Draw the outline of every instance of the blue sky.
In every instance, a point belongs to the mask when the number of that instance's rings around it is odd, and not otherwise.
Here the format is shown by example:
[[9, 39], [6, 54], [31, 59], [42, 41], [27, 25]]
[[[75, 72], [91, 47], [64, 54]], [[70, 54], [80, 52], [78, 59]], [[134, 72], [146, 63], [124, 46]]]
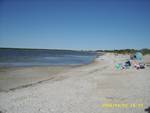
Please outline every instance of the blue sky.
[[62, 49], [88, 49], [86, 50], [105, 49], [114, 49], [133, 48], [137, 49], [144, 48], [150, 48], [150, 0], [0, 0], [0, 47], [10, 47], [33, 48], [39, 48]]

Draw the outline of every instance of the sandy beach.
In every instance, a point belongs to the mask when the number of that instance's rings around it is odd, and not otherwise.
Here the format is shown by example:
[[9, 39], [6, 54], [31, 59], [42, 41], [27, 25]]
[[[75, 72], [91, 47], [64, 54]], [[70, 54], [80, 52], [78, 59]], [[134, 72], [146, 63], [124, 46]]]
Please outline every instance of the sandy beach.
[[[114, 64], [119, 61], [122, 61], [130, 57], [128, 55], [124, 55], [116, 56], [112, 54], [108, 53], [98, 58], [91, 64], [69, 69], [63, 69], [59, 68], [57, 74], [55, 70], [52, 75], [57, 75], [43, 82], [25, 87], [17, 88], [13, 90], [7, 91], [2, 91], [5, 89], [11, 89], [10, 84], [9, 87], [4, 83], [0, 82], [1, 88], [3, 84], [3, 89], [1, 89], [0, 96], [0, 112], [3, 113], [145, 113], [144, 109], [150, 107], [150, 68], [148, 65], [145, 69], [137, 70], [133, 68], [122, 70], [117, 70], [114, 68]], [[42, 70], [40, 66], [35, 68], [22, 69], [18, 70], [14, 69], [10, 69], [10, 72], [18, 73], [18, 74], [22, 73], [28, 75], [28, 73], [34, 72], [34, 74], [39, 74], [39, 78], [42, 77], [41, 74], [45, 73], [45, 79], [51, 75], [47, 73], [51, 73], [50, 68], [44, 68], [44, 66]], [[135, 106], [119, 107], [121, 108], [116, 107], [112, 107], [104, 106], [108, 104], [114, 104], [141, 105], [139, 106]], [[144, 60], [147, 65], [150, 63], [150, 56], [144, 56]], [[5, 75], [8, 75], [8, 72], [2, 71], [0, 73], [5, 73]]]
[[18, 89], [22, 87], [26, 87], [43, 82], [51, 79], [55, 77], [60, 73], [61, 73], [65, 72], [73, 67], [72, 65], [72, 67], [66, 66], [47, 66], [35, 67], [31, 66], [33, 67], [12, 67], [4, 68], [0, 68], [0, 92], [3, 91], [8, 92], [6, 91]]

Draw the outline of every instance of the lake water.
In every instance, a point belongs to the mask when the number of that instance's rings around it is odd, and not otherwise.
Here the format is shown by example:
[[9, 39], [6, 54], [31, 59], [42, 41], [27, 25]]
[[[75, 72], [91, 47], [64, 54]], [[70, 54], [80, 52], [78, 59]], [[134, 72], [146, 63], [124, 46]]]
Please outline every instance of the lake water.
[[61, 50], [55, 50], [37, 49], [6, 49], [2, 48], [4, 49], [0, 49], [0, 67], [9, 67], [32, 66], [58, 66], [79, 65], [88, 64], [92, 62], [96, 57], [96, 54], [93, 52], [79, 51]]

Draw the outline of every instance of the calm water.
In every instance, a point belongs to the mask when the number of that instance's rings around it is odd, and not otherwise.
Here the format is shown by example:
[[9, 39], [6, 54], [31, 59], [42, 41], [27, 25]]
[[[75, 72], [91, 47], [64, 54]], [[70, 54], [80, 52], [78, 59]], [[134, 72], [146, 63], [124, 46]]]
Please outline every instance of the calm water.
[[92, 52], [78, 51], [59, 50], [43, 50], [35, 49], [31, 50], [27, 49], [0, 49], [0, 67], [5, 67], [22, 66], [53, 66], [70, 65], [79, 65], [91, 63], [95, 58], [96, 56], [96, 54]]

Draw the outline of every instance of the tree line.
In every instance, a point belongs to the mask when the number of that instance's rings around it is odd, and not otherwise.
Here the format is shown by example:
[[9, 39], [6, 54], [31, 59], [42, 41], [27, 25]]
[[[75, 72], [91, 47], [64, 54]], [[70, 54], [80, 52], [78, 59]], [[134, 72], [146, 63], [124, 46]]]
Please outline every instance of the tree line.
[[136, 49], [124, 49], [116, 50], [118, 49], [112, 50], [98, 50], [95, 52], [110, 52], [120, 54], [132, 54], [136, 52], [141, 52], [143, 55], [150, 54], [150, 49], [146, 48], [138, 50]]

